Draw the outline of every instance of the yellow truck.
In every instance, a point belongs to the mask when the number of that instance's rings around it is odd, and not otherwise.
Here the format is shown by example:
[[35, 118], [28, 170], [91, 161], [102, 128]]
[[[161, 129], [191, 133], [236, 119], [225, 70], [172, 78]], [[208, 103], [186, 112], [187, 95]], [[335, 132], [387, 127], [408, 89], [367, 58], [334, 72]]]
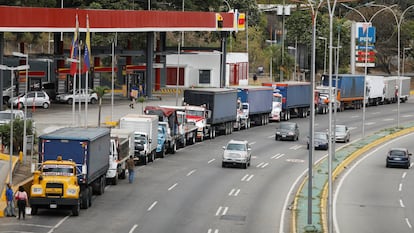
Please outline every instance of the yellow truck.
[[33, 215], [37, 214], [39, 208], [58, 209], [70, 209], [73, 216], [78, 216], [81, 208], [86, 209], [92, 205], [92, 193], [100, 195], [104, 193], [105, 187], [106, 174], [109, 167], [110, 145], [110, 130], [107, 128], [63, 128], [39, 137], [39, 161], [34, 172], [33, 183], [31, 187], [30, 198], [30, 203]]

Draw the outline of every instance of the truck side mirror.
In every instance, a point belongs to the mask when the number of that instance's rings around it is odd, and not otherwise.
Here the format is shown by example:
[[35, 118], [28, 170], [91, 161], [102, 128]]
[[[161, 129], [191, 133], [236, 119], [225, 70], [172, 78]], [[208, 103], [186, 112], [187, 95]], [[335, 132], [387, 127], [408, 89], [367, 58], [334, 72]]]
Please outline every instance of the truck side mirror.
[[148, 143], [152, 143], [152, 139], [147, 140], [150, 142]]
[[87, 174], [87, 168], [86, 164], [83, 164], [82, 167], [82, 174], [85, 175]]

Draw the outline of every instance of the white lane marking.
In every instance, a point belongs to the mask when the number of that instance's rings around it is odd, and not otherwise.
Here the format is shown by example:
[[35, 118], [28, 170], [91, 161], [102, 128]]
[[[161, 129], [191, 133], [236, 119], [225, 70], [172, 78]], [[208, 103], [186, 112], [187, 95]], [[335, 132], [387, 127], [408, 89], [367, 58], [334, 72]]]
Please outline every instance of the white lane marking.
[[223, 206], [219, 206], [218, 210], [216, 211], [215, 216], [218, 216], [221, 211], [222, 207]]
[[405, 218], [405, 220], [407, 224], [410, 229], [412, 228], [412, 225], [410, 223], [408, 218]]
[[170, 191], [175, 188], [178, 184], [179, 183], [175, 183], [175, 184], [169, 187], [168, 190], [169, 191]]
[[365, 123], [365, 125], [373, 125], [377, 123], [375, 122], [369, 122]]
[[414, 116], [412, 115], [404, 115], [400, 117], [406, 118], [410, 118]]
[[229, 193], [228, 195], [231, 196], [233, 195], [233, 192], [235, 192], [235, 189], [232, 189]]
[[239, 192], [240, 194], [240, 189], [236, 189], [238, 190], [234, 193], [234, 196], [238, 196]]
[[379, 112], [373, 112], [370, 114], [375, 115], [381, 113]]
[[240, 180], [242, 181], [246, 181], [247, 182], [251, 180], [254, 176], [253, 174], [251, 175], [247, 174]]
[[400, 205], [403, 209], [405, 206], [403, 202], [401, 198], [399, 201], [400, 203]]
[[247, 180], [247, 182], [251, 180], [254, 176], [253, 174], [248, 177], [250, 178], [247, 178], [246, 182]]
[[291, 147], [288, 149], [296, 150], [302, 147], [302, 145], [295, 145]]
[[268, 163], [260, 162], [262, 163], [260, 163], [255, 167], [260, 168], [264, 168], [270, 164]]
[[349, 127], [349, 130], [353, 130], [358, 128], [357, 127]]
[[260, 163], [256, 166], [257, 168], [262, 166], [264, 163], [265, 162], [262, 162]]
[[280, 153], [278, 153], [274, 155], [270, 158], [273, 159], [280, 155]]
[[214, 158], [210, 160], [209, 159], [208, 164], [209, 164], [213, 162], [214, 161], [216, 160]]
[[139, 226], [136, 224], [134, 225], [133, 226], [129, 232], [130, 233], [134, 232], [134, 230]]
[[67, 220], [69, 218], [69, 214], [68, 216], [66, 216], [61, 220], [47, 232], [50, 233], [51, 233], [62, 224], [63, 224], [63, 222]]
[[275, 136], [276, 135], [271, 135], [266, 138], [274, 138]]
[[402, 191], [402, 183], [399, 184], [399, 189], [397, 190]]
[[157, 201], [154, 201], [151, 206], [146, 210], [149, 211], [150, 211], [154, 208], [157, 203]]
[[404, 179], [406, 177], [407, 173], [408, 172], [404, 172], [402, 175], [402, 179]]
[[357, 115], [353, 115], [355, 116], [351, 116], [351, 118], [358, 118], [360, 116]]
[[282, 154], [279, 153], [271, 157], [271, 159], [278, 159], [283, 157], [284, 156], [286, 155], [282, 153]]
[[250, 143], [249, 144], [249, 145], [253, 145], [257, 142], [255, 141]]
[[193, 170], [186, 174], [188, 175], [185, 176], [190, 176], [191, 175], [197, 170], [195, 169]]
[[223, 211], [222, 215], [226, 215], [227, 211], [228, 211], [229, 207], [225, 207]]
[[387, 118], [383, 119], [383, 121], [394, 121], [394, 119], [392, 118]]
[[[208, 233], [213, 233], [213, 229], [209, 228], [211, 229], [208, 229]], [[216, 229], [215, 228], [214, 233], [219, 233], [219, 231], [220, 230]]]
[[306, 160], [296, 159], [286, 159], [287, 162], [298, 163], [304, 163], [305, 161]]

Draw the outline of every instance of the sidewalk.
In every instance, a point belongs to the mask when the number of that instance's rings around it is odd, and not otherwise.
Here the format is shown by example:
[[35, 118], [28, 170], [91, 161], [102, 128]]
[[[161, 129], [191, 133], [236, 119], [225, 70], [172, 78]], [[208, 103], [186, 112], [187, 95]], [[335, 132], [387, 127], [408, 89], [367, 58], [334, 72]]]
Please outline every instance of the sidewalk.
[[[313, 225], [309, 226], [307, 223], [308, 217], [307, 213], [308, 209], [308, 177], [304, 178], [296, 194], [291, 215], [292, 217], [292, 227], [291, 232], [310, 232], [314, 233], [318, 232], [327, 232], [327, 212], [328, 190], [328, 164], [328, 159], [327, 157], [314, 166], [312, 185], [312, 219]], [[414, 122], [409, 124], [403, 125], [400, 129], [392, 128], [382, 130], [343, 147], [335, 152], [335, 157], [332, 161], [332, 183], [336, 179], [347, 166], [360, 156], [380, 144], [400, 136], [414, 132]]]

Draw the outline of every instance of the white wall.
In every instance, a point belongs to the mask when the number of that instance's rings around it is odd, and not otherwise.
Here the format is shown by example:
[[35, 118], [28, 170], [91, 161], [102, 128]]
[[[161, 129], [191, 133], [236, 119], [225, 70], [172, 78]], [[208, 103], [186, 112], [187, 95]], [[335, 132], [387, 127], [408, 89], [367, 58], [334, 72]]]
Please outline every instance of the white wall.
[[[198, 86], [201, 87], [220, 87], [220, 52], [195, 52], [192, 54], [180, 54], [178, 62], [178, 55], [176, 54], [166, 55], [166, 61], [167, 67], [176, 67], [178, 66], [185, 69], [184, 76], [184, 87]], [[228, 53], [227, 55], [226, 62], [229, 63], [248, 62], [248, 53]], [[211, 80], [210, 84], [200, 84], [198, 79], [199, 75], [199, 70], [210, 70], [211, 74]], [[229, 86], [229, 67], [230, 66], [226, 65], [226, 77], [225, 86]], [[248, 80], [241, 80], [240, 85], [248, 85]]]

